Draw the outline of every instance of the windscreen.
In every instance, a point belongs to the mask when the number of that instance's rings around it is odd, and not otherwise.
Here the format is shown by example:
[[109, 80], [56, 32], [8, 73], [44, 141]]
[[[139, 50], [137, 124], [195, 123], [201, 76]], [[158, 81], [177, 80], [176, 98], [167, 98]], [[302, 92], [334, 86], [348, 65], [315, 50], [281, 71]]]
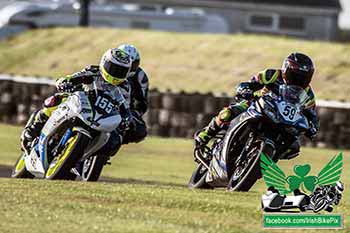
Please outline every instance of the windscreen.
[[279, 88], [279, 95], [282, 99], [283, 100], [290, 103], [295, 103], [293, 104], [299, 103], [301, 104], [305, 102], [307, 98], [307, 94], [304, 89], [298, 86], [290, 85], [281, 85]]

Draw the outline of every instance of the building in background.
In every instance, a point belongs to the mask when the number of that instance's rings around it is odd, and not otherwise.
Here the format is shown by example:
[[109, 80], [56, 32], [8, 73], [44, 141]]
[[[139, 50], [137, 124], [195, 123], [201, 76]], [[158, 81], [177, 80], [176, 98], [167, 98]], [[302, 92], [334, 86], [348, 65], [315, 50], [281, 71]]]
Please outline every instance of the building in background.
[[342, 12], [340, 14], [339, 20], [339, 24], [338, 24], [340, 29], [343, 30], [349, 30], [350, 28], [350, 1], [348, 0], [340, 0], [342, 8]]
[[[229, 33], [229, 26], [225, 19], [219, 15], [207, 13], [200, 9], [186, 8], [168, 8], [151, 4], [146, 6], [135, 4], [111, 3], [103, 3], [97, 4], [94, 2], [90, 7], [90, 25], [96, 27], [135, 28], [183, 32], [212, 33]], [[79, 12], [80, 6], [79, 2], [59, 1], [17, 1], [0, 8], [0, 38], [5, 37], [24, 30], [34, 28], [40, 28], [60, 26], [77, 26], [79, 22]]]
[[[217, 14], [224, 18], [229, 25], [229, 33], [235, 33], [239, 32], [246, 33], [263, 33], [285, 35], [299, 37], [308, 39], [331, 40], [336, 40], [338, 36], [338, 17], [341, 10], [341, 6], [339, 0], [250, 0], [142, 0], [129, 0], [128, 3], [142, 4], [144, 7], [157, 5], [163, 7], [178, 7], [199, 8], [210, 14]], [[103, 0], [116, 3], [126, 2], [123, 0]]]
[[[183, 32], [226, 33], [257, 33], [293, 36], [307, 39], [328, 40], [335, 40], [339, 39], [338, 17], [342, 9], [339, 0], [219, 0], [95, 0], [90, 8], [90, 26], [96, 26], [126, 28], [135, 28]], [[33, 1], [27, 4], [19, 3], [14, 4], [22, 5], [22, 9], [14, 13], [6, 18], [6, 6], [0, 14], [0, 23], [8, 20], [7, 24], [19, 26], [34, 27], [73, 26], [78, 25], [79, 2], [74, 0], [54, 1]]]

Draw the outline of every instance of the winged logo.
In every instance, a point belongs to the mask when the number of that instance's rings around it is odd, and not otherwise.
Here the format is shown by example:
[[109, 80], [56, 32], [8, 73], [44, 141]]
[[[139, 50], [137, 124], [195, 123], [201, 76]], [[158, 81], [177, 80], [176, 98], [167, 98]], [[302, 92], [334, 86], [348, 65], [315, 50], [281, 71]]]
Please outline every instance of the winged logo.
[[298, 165], [294, 166], [294, 171], [295, 175], [286, 176], [284, 172], [279, 168], [275, 162], [270, 158], [263, 153], [262, 152], [260, 159], [261, 170], [263, 174], [263, 178], [267, 186], [269, 187], [273, 186], [275, 188], [283, 195], [290, 193], [297, 189], [301, 188], [304, 192], [308, 191], [312, 193], [317, 186], [330, 185], [335, 185], [336, 182], [340, 180], [342, 170], [343, 162], [343, 153], [334, 156], [322, 169], [317, 176], [312, 176], [308, 175], [312, 167], [308, 164], [302, 165]]

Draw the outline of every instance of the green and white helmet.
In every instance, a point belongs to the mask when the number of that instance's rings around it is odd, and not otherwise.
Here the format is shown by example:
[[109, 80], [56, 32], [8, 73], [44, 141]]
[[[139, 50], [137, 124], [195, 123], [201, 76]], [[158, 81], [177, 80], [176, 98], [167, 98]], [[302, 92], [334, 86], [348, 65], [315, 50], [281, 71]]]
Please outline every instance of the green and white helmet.
[[135, 75], [136, 71], [139, 66], [140, 62], [140, 54], [135, 46], [130, 44], [122, 44], [117, 48], [123, 51], [128, 54], [131, 58], [133, 62], [132, 65], [131, 70], [128, 76], [129, 77], [131, 77]]
[[132, 65], [132, 61], [133, 61], [129, 55], [123, 51], [119, 49], [110, 49], [105, 52], [101, 59], [100, 64], [100, 69], [102, 76], [107, 83], [114, 85], [118, 85], [124, 82], [128, 76]]

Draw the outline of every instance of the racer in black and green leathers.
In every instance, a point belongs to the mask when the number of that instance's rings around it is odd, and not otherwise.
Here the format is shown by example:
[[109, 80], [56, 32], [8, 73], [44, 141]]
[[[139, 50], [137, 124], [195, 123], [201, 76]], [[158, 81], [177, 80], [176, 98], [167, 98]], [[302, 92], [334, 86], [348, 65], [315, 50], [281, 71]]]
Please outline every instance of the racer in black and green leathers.
[[[282, 84], [293, 85], [303, 87], [308, 95], [308, 99], [304, 104], [305, 109], [303, 113], [308, 120], [311, 126], [305, 135], [313, 140], [319, 128], [319, 123], [315, 108], [315, 96], [310, 84], [314, 71], [314, 65], [310, 57], [304, 54], [295, 52], [289, 55], [284, 61], [281, 69], [267, 69], [258, 73], [249, 81], [238, 84], [236, 97], [242, 101], [233, 103], [221, 110], [218, 115], [213, 118], [207, 126], [195, 134], [195, 146], [198, 148], [205, 146], [217, 133], [223, 129], [237, 116], [241, 113], [247, 110], [254, 96], [258, 96], [265, 93], [273, 88]], [[299, 140], [296, 140], [290, 147], [284, 156], [284, 158], [289, 159], [293, 158], [299, 154], [300, 146]]]

